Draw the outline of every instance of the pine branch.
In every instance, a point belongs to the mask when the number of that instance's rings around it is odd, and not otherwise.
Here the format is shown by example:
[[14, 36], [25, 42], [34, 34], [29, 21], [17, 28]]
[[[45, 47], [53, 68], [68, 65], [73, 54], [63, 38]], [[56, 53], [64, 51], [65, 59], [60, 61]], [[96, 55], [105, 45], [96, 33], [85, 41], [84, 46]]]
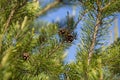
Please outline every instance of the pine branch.
[[11, 11], [9, 16], [5, 24], [5, 27], [4, 32], [6, 32], [8, 27], [9, 27], [11, 21], [14, 15], [17, 5], [15, 5]]
[[23, 5], [19, 5], [19, 2], [16, 4], [15, 5], [11, 11], [7, 20], [5, 24], [4, 32], [6, 32], [8, 27], [9, 27], [12, 19], [13, 19], [15, 12], [21, 8], [26, 5], [27, 1], [28, 0], [26, 0], [21, 4]]
[[37, 12], [39, 13], [35, 16], [38, 17], [45, 13], [49, 10], [53, 8], [61, 2], [58, 0], [56, 1], [55, 1], [52, 3], [46, 6], [44, 9], [40, 10], [40, 12]]
[[[90, 62], [92, 58], [94, 49], [96, 45], [97, 39], [96, 41], [97, 37], [97, 36], [99, 32], [98, 31], [100, 26], [102, 22], [101, 18], [102, 14], [101, 6], [101, 2], [97, 0], [97, 4], [96, 2], [97, 6], [97, 12], [98, 12], [96, 21], [96, 25], [95, 25], [92, 37], [91, 45], [90, 46], [88, 54], [88, 67], [90, 64]], [[101, 71], [100, 74], [99, 80], [103, 80], [103, 73]], [[100, 70], [102, 66], [101, 67], [101, 62], [98, 64], [100, 64], [99, 68], [100, 66]]]
[[115, 0], [110, 1], [107, 5], [106, 5], [102, 8], [101, 9], [102, 11], [108, 8], [114, 1]]
[[59, 49], [63, 43], [58, 43], [60, 44], [53, 49], [49, 51], [48, 50], [48, 54], [47, 59], [49, 57]]
[[99, 5], [99, 1], [97, 4], [98, 6], [98, 10], [96, 11], [98, 11], [96, 24], [94, 28], [94, 31], [92, 37], [92, 41], [89, 49], [88, 56], [88, 65], [89, 65], [92, 57], [95, 45], [98, 32], [99, 26], [100, 28], [101, 20], [101, 9]]
[[101, 20], [100, 22], [99, 18], [100, 17], [98, 17], [95, 28], [94, 29], [92, 40], [91, 46], [90, 47], [89, 51], [88, 55], [89, 53], [88, 60], [88, 66], [89, 64], [94, 50], [95, 45], [98, 32], [98, 29], [100, 25]]

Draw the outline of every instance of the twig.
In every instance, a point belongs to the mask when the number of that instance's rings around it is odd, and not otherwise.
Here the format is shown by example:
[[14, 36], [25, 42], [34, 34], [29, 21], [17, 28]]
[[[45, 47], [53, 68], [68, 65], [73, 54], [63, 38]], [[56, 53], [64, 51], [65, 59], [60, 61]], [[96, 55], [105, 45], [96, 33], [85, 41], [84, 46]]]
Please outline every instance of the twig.
[[105, 10], [106, 9], [115, 1], [113, 0], [111, 1], [102, 8], [101, 7], [101, 11]]
[[5, 24], [4, 32], [6, 32], [8, 27], [9, 26], [14, 14], [17, 6], [16, 4], [11, 11], [9, 16]]
[[16, 10], [22, 8], [27, 2], [27, 0], [26, 0], [21, 4], [23, 5], [15, 4], [15, 5], [11, 11], [7, 20], [5, 24], [4, 32], [6, 32], [8, 27], [10, 26], [11, 20], [12, 20]]
[[99, 3], [97, 3], [98, 6], [98, 10], [96, 11], [98, 11], [96, 24], [94, 28], [94, 31], [92, 37], [92, 41], [89, 49], [88, 56], [88, 65], [89, 65], [92, 57], [95, 45], [98, 32], [99, 27], [101, 23], [101, 17], [100, 19], [101, 15], [101, 11], [100, 8]]
[[58, 0], [56, 1], [55, 1], [52, 3], [48, 5], [44, 8], [41, 10], [39, 11], [41, 12], [37, 12], [39, 13], [35, 16], [38, 17], [44, 13], [45, 13], [52, 8], [53, 8], [60, 3], [59, 0]]
[[61, 43], [53, 49], [49, 51], [48, 50], [48, 54], [47, 58], [57, 51], [61, 46], [63, 44]]
[[113, 1], [113, 0], [112, 1], [108, 3], [105, 7], [101, 8], [101, 6], [98, 0], [97, 3], [98, 7], [97, 5], [98, 9], [97, 11], [98, 11], [96, 24], [94, 28], [94, 30], [92, 40], [91, 45], [89, 49], [88, 56], [88, 66], [90, 63], [91, 59], [94, 49], [95, 45], [98, 32], [98, 29], [101, 23], [101, 18], [100, 20], [101, 14], [101, 12], [105, 9], [110, 6]]

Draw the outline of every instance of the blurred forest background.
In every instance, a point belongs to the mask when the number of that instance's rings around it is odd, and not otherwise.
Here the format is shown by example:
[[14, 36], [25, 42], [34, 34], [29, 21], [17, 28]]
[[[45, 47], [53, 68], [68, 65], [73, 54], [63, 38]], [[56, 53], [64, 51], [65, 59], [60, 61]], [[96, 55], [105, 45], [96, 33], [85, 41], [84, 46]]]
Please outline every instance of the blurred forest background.
[[6, 0], [0, 0], [0, 20], [1, 18], [0, 25], [0, 80], [120, 80], [120, 37], [119, 39], [120, 33], [120, 0], [10, 0], [12, 1]]

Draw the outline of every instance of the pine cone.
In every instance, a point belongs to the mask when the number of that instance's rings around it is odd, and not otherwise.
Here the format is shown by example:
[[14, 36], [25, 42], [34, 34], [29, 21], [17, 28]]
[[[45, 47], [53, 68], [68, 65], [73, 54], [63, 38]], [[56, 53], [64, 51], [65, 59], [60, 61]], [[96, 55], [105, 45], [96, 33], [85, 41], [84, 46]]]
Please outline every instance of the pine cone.
[[65, 29], [60, 29], [58, 33], [60, 34], [58, 35], [63, 35], [68, 31]]
[[74, 39], [73, 35], [69, 34], [66, 36], [66, 41], [68, 42], [72, 42]]
[[58, 0], [59, 2], [63, 2], [63, 0]]
[[23, 53], [23, 55], [22, 55], [24, 60], [28, 60], [29, 56], [29, 53]]
[[58, 34], [62, 36], [63, 40], [63, 41], [68, 42], [72, 42], [74, 40], [74, 36], [69, 32], [71, 31], [65, 28], [63, 28], [59, 30]]

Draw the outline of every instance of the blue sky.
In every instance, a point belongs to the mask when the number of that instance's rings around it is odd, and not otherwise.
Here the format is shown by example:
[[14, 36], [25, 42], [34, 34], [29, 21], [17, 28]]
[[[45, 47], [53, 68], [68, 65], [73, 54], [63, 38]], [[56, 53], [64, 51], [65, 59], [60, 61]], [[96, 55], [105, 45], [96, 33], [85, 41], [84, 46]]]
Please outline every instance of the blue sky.
[[[41, 16], [37, 19], [39, 20], [37, 21], [42, 20], [49, 22], [54, 22], [52, 21], [60, 20], [66, 18], [66, 15], [68, 11], [71, 15], [75, 15], [78, 16], [79, 8], [76, 8], [74, 7], [75, 8], [73, 12], [73, 7], [68, 6], [68, 5], [63, 6], [65, 7], [60, 7], [59, 9], [57, 8], [53, 10], [55, 11], [52, 10], [47, 13], [45, 14], [47, 15]], [[69, 48], [70, 49], [66, 51], [68, 54], [67, 58], [65, 60], [66, 62], [70, 62], [75, 60], [76, 51], [75, 47], [76, 49], [76, 45], [74, 44]], [[118, 18], [119, 34], [120, 37], [120, 14], [118, 14], [119, 15]], [[114, 27], [113, 29], [114, 26], [114, 24], [111, 28], [111, 31], [113, 31]]]

